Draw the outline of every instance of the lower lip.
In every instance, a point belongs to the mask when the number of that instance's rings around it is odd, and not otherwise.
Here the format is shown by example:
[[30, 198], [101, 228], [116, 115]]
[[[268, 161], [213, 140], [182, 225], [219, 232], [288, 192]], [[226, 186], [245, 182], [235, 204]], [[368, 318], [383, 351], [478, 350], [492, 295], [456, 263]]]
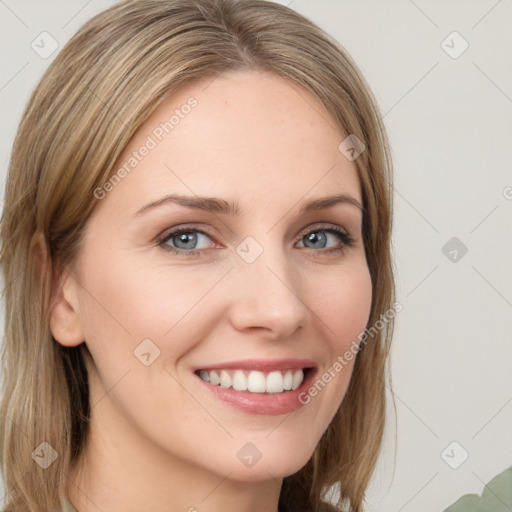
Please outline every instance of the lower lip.
[[224, 388], [219, 385], [213, 385], [203, 380], [199, 376], [195, 375], [206, 387], [213, 394], [219, 399], [244, 412], [255, 415], [266, 415], [271, 416], [287, 414], [292, 412], [306, 405], [298, 399], [309, 387], [316, 373], [316, 369], [309, 369], [301, 385], [295, 390], [285, 391], [281, 393], [254, 393], [247, 391], [237, 391], [232, 388]]

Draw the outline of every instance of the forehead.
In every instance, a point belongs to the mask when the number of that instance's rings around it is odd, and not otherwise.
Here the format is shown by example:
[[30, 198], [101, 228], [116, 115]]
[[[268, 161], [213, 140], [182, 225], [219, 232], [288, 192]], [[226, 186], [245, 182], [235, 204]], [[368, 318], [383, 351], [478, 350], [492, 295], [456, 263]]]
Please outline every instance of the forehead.
[[302, 196], [348, 192], [361, 201], [357, 169], [354, 162], [348, 160], [338, 148], [346, 134], [337, 127], [333, 119], [311, 94], [296, 84], [270, 73], [253, 71], [233, 72], [191, 85], [168, 97], [140, 128], [116, 163], [114, 173], [124, 168], [123, 177], [107, 197], [109, 202], [127, 201], [134, 206], [172, 192], [233, 198], [244, 209], [244, 203], [262, 200], [264, 205], [285, 205], [287, 200], [297, 202]]

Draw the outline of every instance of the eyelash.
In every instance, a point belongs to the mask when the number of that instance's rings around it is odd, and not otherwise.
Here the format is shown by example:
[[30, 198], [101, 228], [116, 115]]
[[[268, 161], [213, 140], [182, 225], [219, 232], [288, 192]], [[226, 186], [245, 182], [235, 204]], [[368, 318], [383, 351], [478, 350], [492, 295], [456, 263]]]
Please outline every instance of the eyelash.
[[[198, 256], [207, 249], [193, 250], [178, 249], [166, 244], [171, 239], [184, 233], [188, 234], [193, 233], [202, 234], [210, 238], [212, 238], [208, 233], [197, 228], [189, 227], [179, 228], [167, 234], [157, 242], [165, 251], [171, 252], [178, 256], [193, 257]], [[322, 232], [334, 234], [338, 236], [342, 242], [340, 246], [332, 248], [319, 250], [311, 249], [315, 252], [319, 252], [323, 254], [332, 253], [342, 253], [348, 248], [353, 246], [355, 242], [354, 238], [347, 232], [337, 227], [331, 225], [328, 227], [316, 227], [300, 237], [298, 241], [302, 241], [304, 238], [313, 233]]]

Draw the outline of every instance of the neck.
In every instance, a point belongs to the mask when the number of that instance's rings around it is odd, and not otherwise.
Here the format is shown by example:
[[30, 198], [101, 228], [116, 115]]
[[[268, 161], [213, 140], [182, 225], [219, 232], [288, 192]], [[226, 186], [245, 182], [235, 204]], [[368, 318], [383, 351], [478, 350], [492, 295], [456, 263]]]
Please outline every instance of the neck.
[[72, 469], [68, 479], [67, 494], [70, 502], [78, 512], [115, 512], [119, 511], [188, 512], [278, 512], [278, 502], [283, 478], [252, 481], [233, 481], [228, 474], [219, 474], [164, 452], [161, 448], [144, 439], [122, 422], [116, 423], [116, 429], [98, 429], [98, 418], [92, 415], [87, 440], [80, 460]]

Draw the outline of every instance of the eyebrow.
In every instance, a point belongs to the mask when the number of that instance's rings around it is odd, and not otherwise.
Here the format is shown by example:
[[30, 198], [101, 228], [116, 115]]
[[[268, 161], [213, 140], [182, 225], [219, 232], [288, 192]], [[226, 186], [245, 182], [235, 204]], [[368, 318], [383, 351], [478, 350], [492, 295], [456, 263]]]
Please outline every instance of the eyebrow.
[[[169, 203], [177, 204], [188, 208], [202, 210], [210, 212], [232, 216], [240, 215], [241, 209], [237, 202], [229, 202], [223, 199], [209, 197], [189, 196], [174, 194], [170, 194], [155, 201], [148, 203], [136, 211], [134, 215], [135, 217], [139, 216], [148, 211]], [[363, 211], [364, 210], [360, 202], [352, 196], [345, 194], [339, 194], [316, 199], [312, 199], [304, 203], [300, 209], [300, 214], [309, 212], [327, 209], [339, 204], [347, 204], [352, 205]]]

